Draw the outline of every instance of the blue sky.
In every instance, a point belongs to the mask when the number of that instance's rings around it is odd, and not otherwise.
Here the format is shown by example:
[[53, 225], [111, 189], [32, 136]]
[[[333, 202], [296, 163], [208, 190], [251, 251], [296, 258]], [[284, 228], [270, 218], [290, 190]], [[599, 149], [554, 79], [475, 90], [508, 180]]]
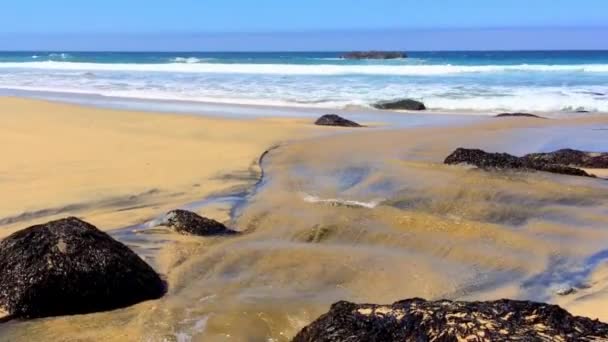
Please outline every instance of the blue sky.
[[165, 49], [186, 50], [290, 50], [390, 48], [417, 49], [534, 48], [608, 48], [605, 37], [608, 30], [608, 0], [87, 0], [13, 0], [3, 3], [0, 15], [0, 49], [126, 49], [161, 50]]

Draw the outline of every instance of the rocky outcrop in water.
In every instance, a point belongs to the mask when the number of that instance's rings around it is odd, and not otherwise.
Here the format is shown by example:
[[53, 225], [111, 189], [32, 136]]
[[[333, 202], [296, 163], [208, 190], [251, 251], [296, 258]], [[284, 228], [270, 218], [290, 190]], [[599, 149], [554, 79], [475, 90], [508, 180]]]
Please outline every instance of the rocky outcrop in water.
[[316, 120], [315, 125], [326, 126], [351, 127], [362, 127], [361, 125], [353, 121], [344, 118], [334, 114], [328, 114], [322, 116]]
[[426, 110], [426, 106], [422, 102], [410, 99], [402, 99], [404, 100], [388, 101], [382, 101], [375, 104], [372, 106], [378, 109], [387, 110], [402, 110], [419, 111]]
[[353, 52], [347, 53], [341, 56], [341, 58], [348, 59], [354, 59], [358, 60], [365, 59], [396, 59], [407, 58], [407, 54], [402, 52], [390, 51], [357, 51]]
[[499, 118], [512, 117], [522, 117], [533, 118], [546, 119], [546, 118], [533, 114], [528, 113], [516, 112], [514, 113], [502, 113], [495, 116], [495, 117]]
[[608, 168], [608, 153], [603, 153], [587, 152], [571, 149], [562, 149], [560, 150], [548, 153], [541, 153], [529, 154], [523, 157], [527, 161], [531, 163], [542, 163], [566, 165], [588, 168]]
[[388, 306], [364, 304], [360, 305], [347, 302], [338, 302], [331, 307], [330, 311], [302, 330], [292, 341], [297, 342], [327, 342], [360, 341], [397, 342], [412, 341], [591, 341], [608, 339], [608, 324], [586, 318], [573, 316], [558, 306], [522, 301], [502, 300], [490, 302], [463, 302], [441, 301], [432, 302], [419, 299], [408, 299]]
[[206, 236], [229, 235], [237, 234], [237, 232], [228, 228], [223, 224], [214, 220], [204, 217], [192, 212], [184, 210], [174, 210], [167, 213], [162, 225], [169, 227], [181, 234], [187, 235]]
[[546, 162], [541, 159], [537, 160], [533, 158], [523, 157], [518, 157], [504, 153], [490, 153], [477, 149], [471, 149], [459, 148], [445, 159], [444, 163], [449, 165], [464, 164], [473, 165], [483, 169], [511, 169], [534, 170], [567, 175], [593, 177], [583, 170], [565, 165]]
[[41, 224], [14, 233], [0, 243], [0, 308], [14, 317], [29, 318], [91, 313], [121, 308], [147, 300], [160, 298], [165, 293], [165, 285], [156, 272], [129, 248], [93, 226], [73, 217]]

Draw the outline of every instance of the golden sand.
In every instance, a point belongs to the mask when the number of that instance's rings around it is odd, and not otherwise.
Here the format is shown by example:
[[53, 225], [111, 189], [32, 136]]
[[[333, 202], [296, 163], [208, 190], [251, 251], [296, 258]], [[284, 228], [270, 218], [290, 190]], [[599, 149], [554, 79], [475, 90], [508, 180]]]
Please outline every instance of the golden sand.
[[302, 137], [309, 131], [309, 123], [301, 120], [275, 119], [240, 120], [219, 119], [189, 115], [173, 115], [99, 109], [15, 98], [0, 98], [0, 156], [0, 237], [20, 228], [54, 218], [75, 215], [95, 223], [100, 228], [111, 229], [136, 223], [186, 202], [202, 198], [209, 194], [253, 181], [247, 177], [255, 177], [257, 159], [264, 150], [277, 143]]

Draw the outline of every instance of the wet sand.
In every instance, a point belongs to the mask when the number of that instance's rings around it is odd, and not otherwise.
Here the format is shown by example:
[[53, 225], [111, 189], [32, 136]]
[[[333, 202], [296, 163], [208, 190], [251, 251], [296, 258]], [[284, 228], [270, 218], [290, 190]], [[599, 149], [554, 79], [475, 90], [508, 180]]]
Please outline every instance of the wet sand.
[[[177, 236], [160, 229], [146, 229], [135, 245], [128, 235], [116, 235], [140, 253], [145, 246], [154, 245], [149, 259], [170, 285], [168, 294], [162, 299], [113, 312], [3, 324], [0, 333], [12, 339], [175, 341], [288, 341], [298, 330], [328, 310], [330, 304], [338, 300], [383, 303], [414, 297], [472, 300], [508, 297], [558, 303], [576, 314], [608, 321], [607, 302], [608, 181], [542, 173], [492, 172], [442, 164], [443, 159], [458, 146], [521, 154], [565, 147], [608, 151], [608, 135], [597, 128], [608, 126], [608, 117], [566, 120], [493, 119], [471, 124], [394, 130], [362, 129], [336, 135], [305, 137], [322, 131], [297, 122], [285, 126], [273, 120], [255, 120], [255, 127], [268, 126], [251, 142], [230, 143], [243, 136], [225, 134], [232, 127], [247, 133], [254, 123], [220, 120], [223, 134], [216, 145], [234, 146], [234, 150], [223, 150], [226, 155], [246, 151], [252, 153], [217, 170], [176, 173], [175, 184], [189, 184], [207, 178], [247, 169], [256, 157], [275, 142], [289, 140], [264, 158], [264, 179], [239, 212], [229, 217], [226, 206], [211, 201], [199, 211], [223, 217], [230, 226], [247, 233], [236, 237], [204, 238]], [[147, 215], [115, 215], [116, 209], [105, 207], [86, 217], [94, 224], [117, 228], [162, 213], [170, 196], [159, 197], [158, 205], [145, 210]], [[176, 126], [167, 131], [167, 123], [156, 122], [145, 129], [172, 135], [163, 142], [179, 150], [182, 142]], [[180, 117], [166, 120], [184, 120], [195, 136], [197, 119], [203, 128], [216, 120]], [[199, 146], [192, 146], [183, 158], [202, 167], [215, 159], [191, 160]], [[555, 294], [566, 286], [576, 288], [577, 293], [562, 297]], [[217, 190], [232, 184], [233, 177], [219, 177]], [[204, 192], [177, 198], [188, 201]], [[138, 130], [135, 122], [124, 131]], [[267, 127], [280, 125], [279, 134]], [[138, 182], [149, 182], [140, 172]]]

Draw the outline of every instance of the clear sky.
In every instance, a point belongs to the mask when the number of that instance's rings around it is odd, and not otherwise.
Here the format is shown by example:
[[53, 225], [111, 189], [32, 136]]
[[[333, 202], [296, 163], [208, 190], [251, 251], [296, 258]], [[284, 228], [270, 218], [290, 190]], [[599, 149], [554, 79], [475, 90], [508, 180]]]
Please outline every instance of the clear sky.
[[296, 50], [372, 48], [439, 49], [533, 48], [535, 43], [540, 48], [608, 48], [608, 0], [51, 0], [12, 0], [3, 2], [0, 14], [0, 49], [127, 49], [162, 50], [166, 49], [189, 50]]

